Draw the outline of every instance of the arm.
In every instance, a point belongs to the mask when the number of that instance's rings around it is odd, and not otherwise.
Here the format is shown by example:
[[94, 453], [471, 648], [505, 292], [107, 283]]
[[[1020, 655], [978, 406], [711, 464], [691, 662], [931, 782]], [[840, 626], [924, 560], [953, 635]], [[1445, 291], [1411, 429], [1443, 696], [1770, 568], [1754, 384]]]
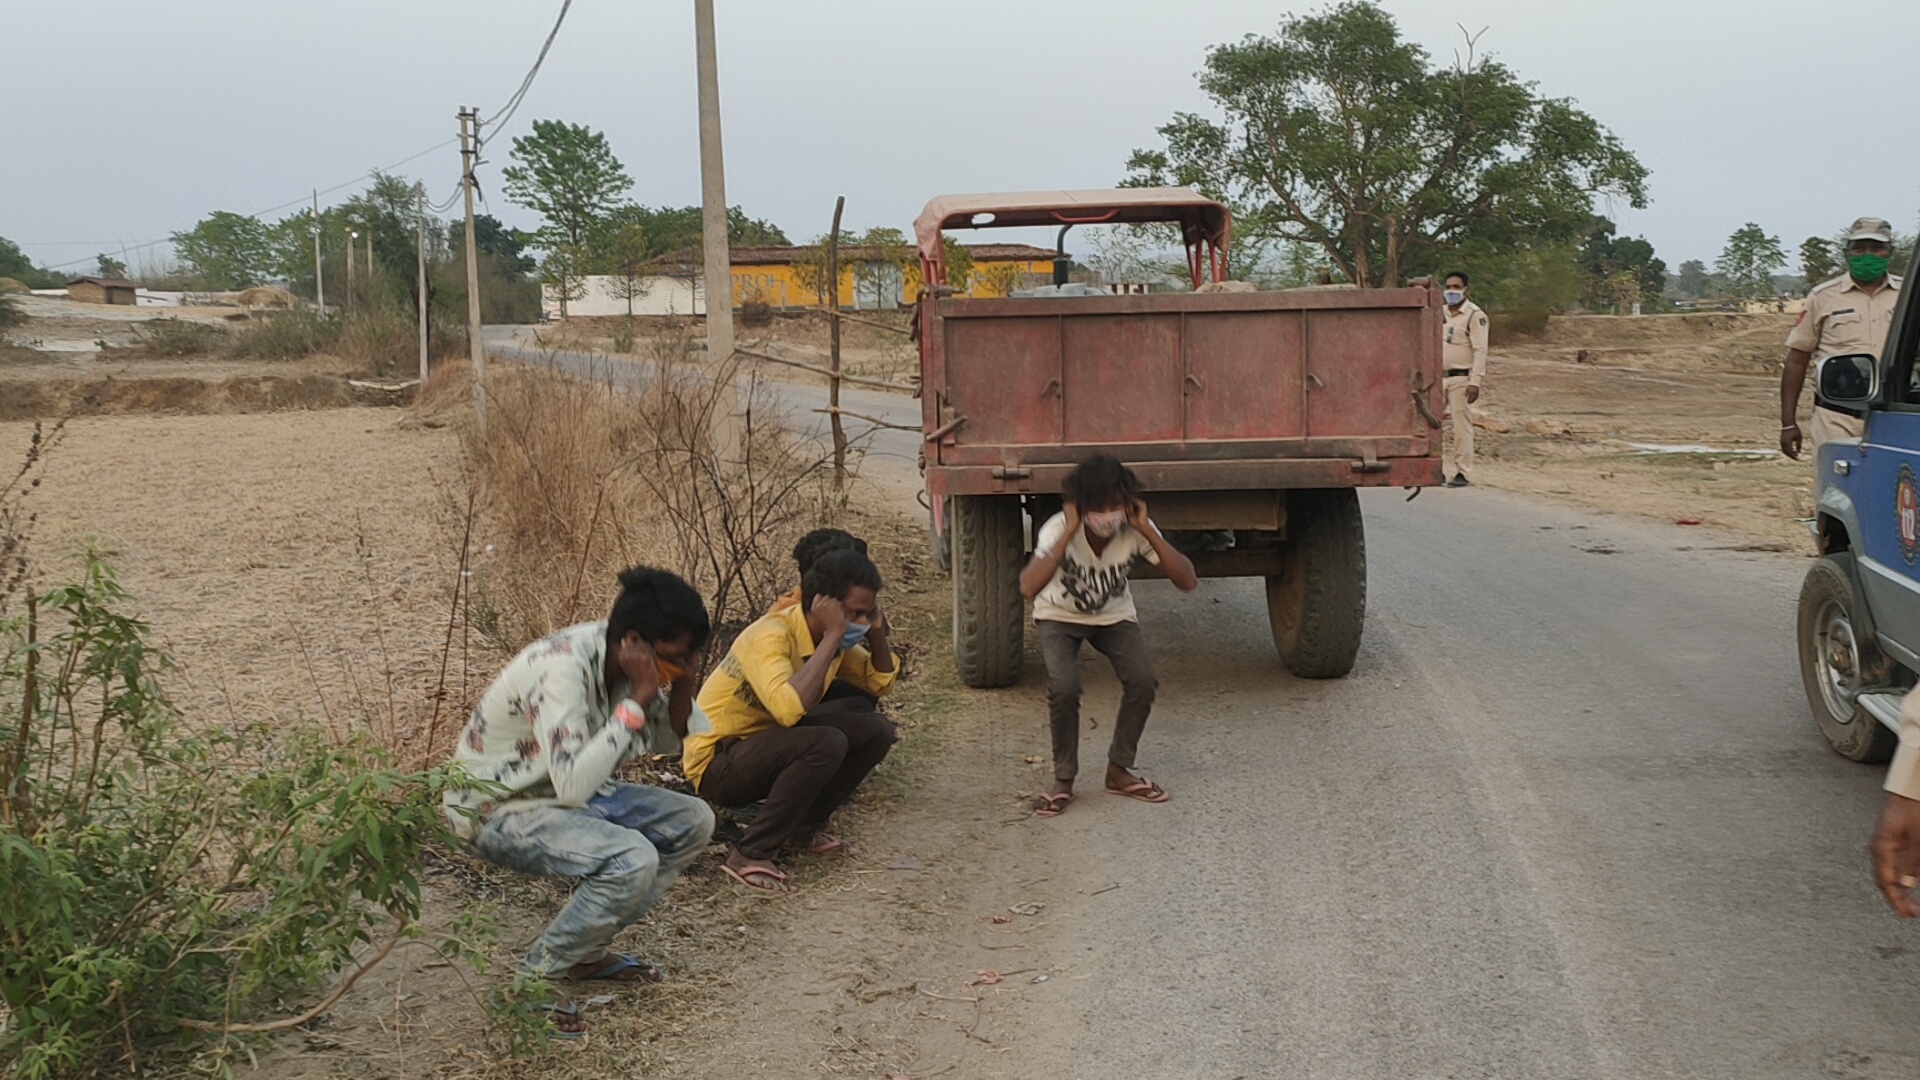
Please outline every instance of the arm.
[[1485, 375], [1488, 361], [1489, 333], [1488, 315], [1482, 310], [1476, 310], [1471, 318], [1469, 328], [1469, 340], [1474, 354], [1467, 391], [1467, 399], [1470, 404], [1477, 402]]
[[[796, 724], [801, 716], [823, 698], [838, 651], [840, 638], [845, 632], [847, 624], [844, 611], [839, 601], [828, 596], [816, 596], [811, 610], [820, 615], [823, 622], [823, 639], [802, 667], [787, 678], [786, 682], [800, 708], [790, 721], [775, 710], [775, 719], [785, 726]], [[772, 704], [762, 692], [762, 701], [772, 710]], [[754, 679], [755, 690], [760, 691], [759, 681]]]
[[690, 658], [687, 664], [688, 672], [673, 682], [668, 704], [669, 723], [674, 733], [684, 741], [688, 733], [688, 722], [693, 706], [695, 681], [691, 673], [700, 669], [702, 660], [697, 655]]
[[1890, 765], [1884, 785], [1887, 795], [1879, 823], [1870, 845], [1876, 883], [1892, 909], [1903, 917], [1920, 916], [1920, 904], [1914, 896], [1916, 877], [1920, 875], [1920, 702], [1912, 692], [1902, 704], [1900, 748]]
[[594, 677], [581, 671], [576, 665], [556, 665], [544, 674], [534, 727], [540, 753], [546, 757], [548, 775], [559, 803], [569, 807], [582, 807], [611, 776], [625, 756], [635, 735], [621, 723], [609, 721], [597, 732], [590, 732], [586, 679]]
[[1798, 459], [1802, 446], [1802, 434], [1797, 423], [1798, 406], [1811, 356], [1807, 350], [1790, 347], [1784, 364], [1780, 391], [1781, 415], [1780, 449], [1788, 458]]
[[1077, 507], [1071, 503], [1065, 503], [1062, 519], [1049, 519], [1036, 540], [1036, 550], [1033, 558], [1020, 574], [1019, 589], [1024, 599], [1031, 600], [1049, 584], [1058, 571], [1066, 548], [1080, 529], [1081, 519]]
[[1197, 588], [1198, 579], [1191, 560], [1168, 542], [1148, 516], [1146, 503], [1136, 499], [1129, 508], [1129, 523], [1146, 539], [1152, 550], [1155, 562], [1161, 566], [1170, 581], [1180, 590], [1191, 592]]

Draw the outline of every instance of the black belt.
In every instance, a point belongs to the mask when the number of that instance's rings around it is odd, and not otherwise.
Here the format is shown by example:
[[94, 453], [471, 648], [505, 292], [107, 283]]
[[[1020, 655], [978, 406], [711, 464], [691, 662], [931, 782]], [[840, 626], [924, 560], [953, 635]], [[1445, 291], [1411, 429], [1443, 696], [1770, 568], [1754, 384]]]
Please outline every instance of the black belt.
[[1471, 369], [1445, 369], [1444, 373], [1446, 377], [1451, 377], [1470, 376], [1472, 373]]

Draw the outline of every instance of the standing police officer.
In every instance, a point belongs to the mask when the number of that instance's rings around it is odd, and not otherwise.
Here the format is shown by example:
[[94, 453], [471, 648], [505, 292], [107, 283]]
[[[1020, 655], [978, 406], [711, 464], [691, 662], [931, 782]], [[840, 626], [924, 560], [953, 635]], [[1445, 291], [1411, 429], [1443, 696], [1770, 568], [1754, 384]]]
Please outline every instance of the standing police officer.
[[[1816, 365], [1830, 356], [1863, 353], [1878, 356], [1887, 335], [1901, 285], [1901, 277], [1888, 273], [1892, 249], [1892, 228], [1886, 220], [1862, 216], [1853, 223], [1845, 237], [1848, 272], [1817, 285], [1808, 293], [1803, 311], [1787, 338], [1788, 353], [1781, 382], [1781, 419], [1780, 450], [1790, 458], [1799, 458], [1803, 434], [1797, 422], [1798, 403], [1810, 358]], [[1812, 454], [1825, 442], [1862, 436], [1862, 422], [1857, 412], [1825, 405], [1816, 398], [1810, 426]]]
[[1443, 296], [1446, 305], [1442, 354], [1446, 408], [1451, 415], [1453, 434], [1450, 460], [1443, 442], [1443, 472], [1449, 476], [1445, 483], [1448, 488], [1468, 486], [1474, 455], [1474, 432], [1470, 408], [1479, 398], [1487, 364], [1488, 342], [1488, 319], [1484, 311], [1467, 299], [1470, 278], [1465, 272], [1455, 271], [1445, 276]]

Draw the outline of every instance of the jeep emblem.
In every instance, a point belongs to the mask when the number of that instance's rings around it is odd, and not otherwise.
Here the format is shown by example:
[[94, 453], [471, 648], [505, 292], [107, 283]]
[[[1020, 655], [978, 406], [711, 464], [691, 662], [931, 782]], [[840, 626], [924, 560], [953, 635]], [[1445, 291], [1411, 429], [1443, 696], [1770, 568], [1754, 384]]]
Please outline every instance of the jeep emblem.
[[1913, 566], [1920, 555], [1920, 485], [1909, 465], [1901, 464], [1898, 474], [1896, 492], [1896, 511], [1898, 519], [1900, 550], [1906, 565]]

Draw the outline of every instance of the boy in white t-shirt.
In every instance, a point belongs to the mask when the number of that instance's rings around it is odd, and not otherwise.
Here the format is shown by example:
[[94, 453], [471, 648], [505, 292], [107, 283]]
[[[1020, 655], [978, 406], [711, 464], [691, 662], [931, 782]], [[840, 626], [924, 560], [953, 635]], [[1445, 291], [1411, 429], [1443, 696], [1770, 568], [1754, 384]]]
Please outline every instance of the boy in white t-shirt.
[[1190, 559], [1173, 548], [1149, 518], [1136, 475], [1113, 456], [1098, 454], [1084, 461], [1063, 480], [1064, 511], [1047, 520], [1038, 533], [1034, 558], [1020, 575], [1021, 595], [1034, 601], [1033, 616], [1048, 674], [1048, 694], [1055, 777], [1051, 790], [1035, 801], [1034, 816], [1057, 817], [1070, 802], [1078, 768], [1080, 683], [1076, 662], [1083, 642], [1109, 658], [1123, 690], [1104, 782], [1108, 792], [1152, 803], [1167, 802], [1168, 794], [1155, 783], [1132, 773], [1139, 740], [1154, 700], [1157, 682], [1129, 586], [1130, 567], [1137, 558], [1160, 565], [1177, 588], [1191, 592], [1199, 583]]

